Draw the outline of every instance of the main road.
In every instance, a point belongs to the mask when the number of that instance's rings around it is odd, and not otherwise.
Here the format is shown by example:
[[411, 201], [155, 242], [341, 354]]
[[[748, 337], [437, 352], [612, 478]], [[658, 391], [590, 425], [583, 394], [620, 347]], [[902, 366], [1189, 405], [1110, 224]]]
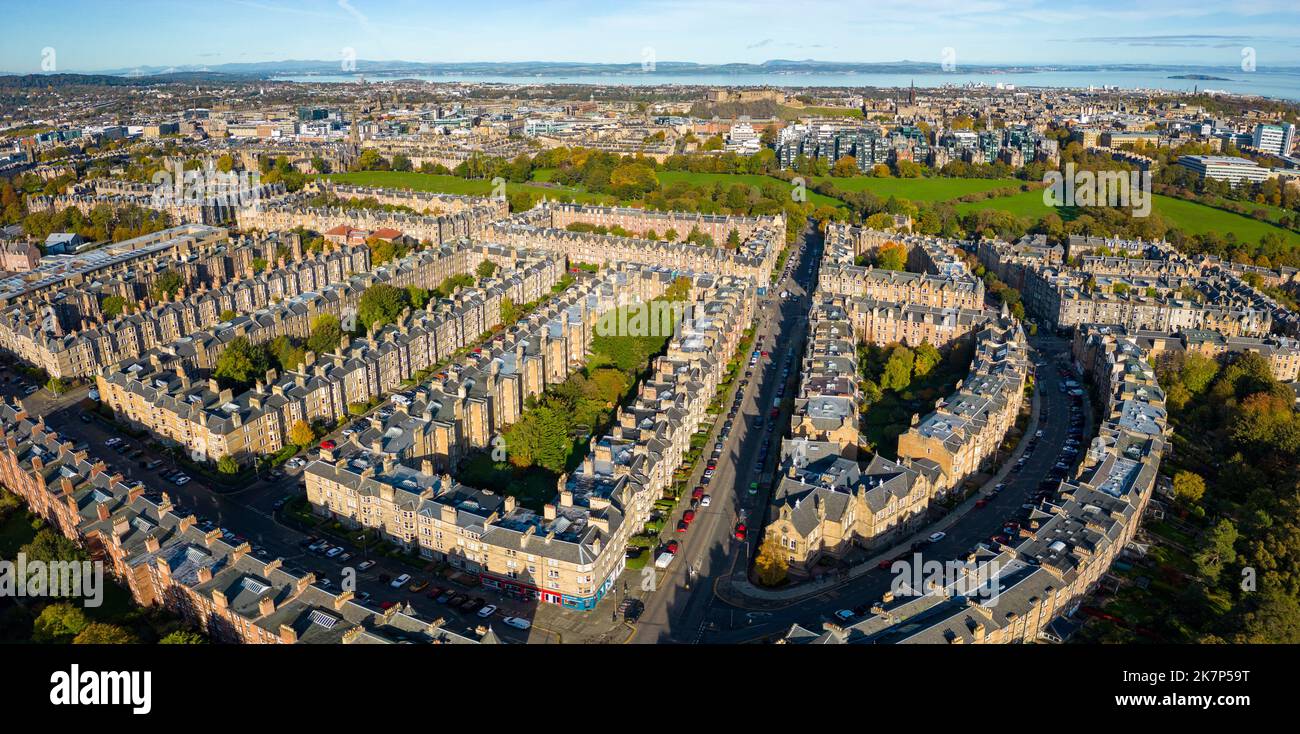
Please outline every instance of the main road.
[[[812, 226], [802, 232], [786, 265], [757, 314], [755, 349], [768, 352], [768, 356], [760, 356], [747, 386], [738, 389], [742, 402], [710, 483], [705, 489], [711, 497], [711, 506], [700, 511], [697, 518], [680, 540], [682, 549], [665, 574], [659, 574], [656, 590], [645, 598], [646, 607], [638, 621], [634, 643], [698, 642], [709, 620], [723, 604], [711, 591], [714, 580], [744, 566], [760, 539], [767, 502], [765, 482], [760, 482], [759, 494], [750, 494], [749, 487], [764, 474], [759, 458], [765, 440], [770, 441], [765, 464], [770, 467], [779, 456], [781, 438], [788, 423], [788, 408], [784, 407], [776, 420], [768, 416], [779, 388], [784, 385], [787, 406], [798, 377], [814, 270], [821, 257], [822, 235]], [[734, 528], [743, 511], [749, 531], [745, 542], [735, 540]], [[787, 361], [790, 366], [789, 376], [782, 374]], [[676, 525], [676, 513], [668, 527]]]

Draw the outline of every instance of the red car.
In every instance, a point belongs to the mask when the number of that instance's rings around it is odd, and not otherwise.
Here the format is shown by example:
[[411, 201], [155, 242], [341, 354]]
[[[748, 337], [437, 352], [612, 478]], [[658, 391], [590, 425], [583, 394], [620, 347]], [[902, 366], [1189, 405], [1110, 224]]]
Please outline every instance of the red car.
[[698, 500], [702, 498], [704, 494], [704, 490], [702, 486], [697, 486], [693, 491], [692, 498]]
[[695, 510], [686, 510], [683, 516], [682, 520], [688, 524], [692, 522], [695, 518]]
[[882, 561], [878, 564], [878, 568], [882, 570], [888, 570], [892, 567], [893, 561], [888, 559]]
[[320, 448], [327, 450], [332, 450], [336, 448], [336, 444], [333, 440], [325, 439], [320, 444]]
[[773, 407], [770, 411], [770, 418], [777, 418], [779, 415], [779, 408]]
[[745, 541], [747, 534], [747, 526], [743, 523], [738, 523], [734, 532], [735, 539], [739, 541]]
[[665, 547], [667, 552], [674, 554], [678, 553], [679, 545], [678, 541], [674, 540], [670, 540]]
[[988, 505], [988, 499], [979, 499], [975, 504], [975, 508], [982, 508]]
[[686, 532], [690, 524], [684, 520], [678, 522], [676, 528], [676, 532], [681, 533]]

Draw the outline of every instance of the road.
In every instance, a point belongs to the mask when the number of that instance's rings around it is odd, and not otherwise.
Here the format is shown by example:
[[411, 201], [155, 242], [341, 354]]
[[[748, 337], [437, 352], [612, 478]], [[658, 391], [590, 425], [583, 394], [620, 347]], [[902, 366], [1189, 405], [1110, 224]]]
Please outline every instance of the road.
[[[750, 482], [758, 481], [763, 471], [758, 460], [764, 441], [771, 438], [766, 465], [772, 467], [779, 455], [781, 438], [789, 420], [787, 406], [775, 420], [768, 417], [777, 389], [784, 383], [788, 400], [796, 384], [809, 305], [806, 284], [815, 274], [810, 268], [820, 260], [822, 240], [815, 227], [805, 231], [793, 248], [786, 268], [791, 275], [781, 277], [769, 292], [770, 305], [761, 306], [757, 316], [756, 349], [769, 351], [770, 357], [760, 357], [742, 394], [739, 410], [708, 490], [712, 501], [685, 533], [677, 536], [683, 548], [666, 573], [660, 574], [656, 591], [648, 596], [633, 639], [634, 643], [697, 642], [722, 603], [712, 593], [713, 580], [745, 566], [759, 539], [767, 504], [765, 483], [760, 482], [761, 494], [749, 494]], [[734, 528], [741, 509], [747, 514], [748, 538], [743, 542], [734, 539]], [[789, 378], [784, 378], [781, 371], [788, 355], [791, 366]], [[675, 514], [667, 526], [674, 527], [679, 514]], [[790, 291], [789, 299], [780, 297], [783, 290]]]
[[[80, 408], [90, 389], [86, 385], [55, 397], [44, 389], [22, 400], [31, 415], [44, 415], [48, 426], [73, 443], [85, 441], [89, 455], [102, 460], [113, 470], [169, 496], [180, 511], [194, 514], [201, 522], [207, 520], [246, 539], [261, 558], [282, 558], [286, 569], [313, 572], [320, 583], [328, 580], [330, 590], [339, 590], [347, 569], [369, 557], [365, 548], [331, 537], [331, 544], [344, 546], [354, 557], [344, 562], [308, 552], [305, 547], [309, 535], [281, 516], [275, 507], [276, 500], [299, 494], [300, 471], [290, 471], [278, 481], [262, 477], [236, 490], [205, 483], [202, 477], [191, 475], [191, 481], [181, 487], [160, 478], [167, 470], [180, 468], [170, 456], [152, 447], [145, 441], [120, 433], [114, 424]], [[375, 605], [383, 601], [408, 602], [426, 619], [444, 618], [446, 627], [471, 636], [481, 620], [439, 604], [427, 597], [427, 590], [417, 593], [391, 587], [384, 579], [407, 573], [422, 580], [435, 580], [399, 560], [376, 556], [377, 565], [364, 573], [356, 572], [356, 592], [369, 592]], [[530, 605], [499, 601], [494, 594], [456, 587], [460, 591], [498, 605], [504, 615], [532, 617]], [[499, 617], [492, 627], [506, 642], [544, 641], [550, 636], [543, 630], [519, 631], [499, 623]], [[123, 438], [129, 448], [140, 448], [145, 453], [133, 460], [104, 443], [112, 437]], [[145, 470], [141, 463], [157, 458], [165, 463], [153, 471]], [[7, 382], [0, 386], [0, 395], [22, 395]], [[437, 581], [444, 588], [451, 584]]]
[[[1026, 453], [1023, 468], [1008, 477], [1004, 490], [991, 498], [986, 507], [973, 510], [949, 530], [945, 538], [921, 550], [923, 560], [950, 560], [962, 557], [979, 543], [989, 540], [1010, 519], [1018, 517], [1060, 457], [1070, 435], [1070, 398], [1059, 390], [1064, 379], [1057, 371], [1058, 358], [1068, 355], [1069, 343], [1045, 333], [1030, 339], [1036, 361], [1046, 366], [1038, 367], [1038, 384], [1041, 403], [1038, 427], [1043, 433], [1034, 450]], [[714, 605], [713, 626], [700, 640], [710, 643], [734, 643], [772, 638], [785, 633], [794, 622], [819, 631], [823, 622], [833, 620], [834, 612], [842, 609], [863, 610], [879, 600], [892, 584], [892, 574], [887, 570], [875, 569], [852, 581], [814, 597], [803, 599], [778, 609], [756, 611], [736, 608], [719, 601]], [[1079, 407], [1082, 423], [1078, 431], [1083, 445], [1092, 432], [1088, 405], [1085, 399]]]

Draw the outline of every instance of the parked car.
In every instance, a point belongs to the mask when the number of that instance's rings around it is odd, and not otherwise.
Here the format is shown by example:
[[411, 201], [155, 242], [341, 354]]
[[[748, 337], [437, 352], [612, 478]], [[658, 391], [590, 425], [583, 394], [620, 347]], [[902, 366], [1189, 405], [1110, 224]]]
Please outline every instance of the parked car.
[[517, 617], [509, 616], [503, 619], [503, 623], [516, 629], [523, 630], [527, 630], [531, 627], [531, 623], [529, 620]]
[[496, 606], [489, 604], [478, 610], [477, 615], [478, 616], [485, 619], [490, 617], [498, 611]]
[[401, 574], [390, 583], [390, 587], [399, 589], [411, 580], [411, 576], [408, 574]]
[[940, 531], [933, 533], [929, 536], [928, 535], [928, 540], [933, 543], [943, 540], [946, 536], [945, 532]]
[[344, 552], [344, 548], [336, 546], [337, 547], [330, 548], [324, 555], [329, 558], [334, 558], [340, 555]]
[[357, 567], [359, 571], [364, 572], [368, 570], [376, 565], [376, 561], [367, 559], [361, 562]]

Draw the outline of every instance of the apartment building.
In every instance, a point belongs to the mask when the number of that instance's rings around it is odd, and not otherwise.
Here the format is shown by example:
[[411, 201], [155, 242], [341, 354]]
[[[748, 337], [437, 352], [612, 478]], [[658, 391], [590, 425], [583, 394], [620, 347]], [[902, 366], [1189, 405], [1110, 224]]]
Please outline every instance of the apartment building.
[[522, 298], [559, 280], [560, 268], [551, 260], [541, 260], [523, 269], [530, 277], [520, 277], [508, 270], [477, 288], [459, 290], [449, 298], [431, 301], [425, 310], [404, 312], [398, 322], [355, 340], [344, 339], [334, 352], [318, 355], [309, 352], [303, 365], [280, 376], [273, 369], [253, 388], [236, 397], [230, 389], [221, 389], [214, 378], [203, 381], [184, 355], [173, 349], [151, 351], [144, 360], [127, 360], [96, 375], [101, 399], [125, 422], [182, 444], [192, 455], [214, 461], [228, 455], [243, 463], [284, 448], [289, 430], [298, 420], [334, 422], [358, 405], [364, 406], [394, 391], [405, 382], [447, 360], [501, 322], [501, 298]]
[[794, 625], [782, 641], [788, 644], [1011, 644], [1053, 639], [1049, 630], [1054, 620], [1073, 613], [1133, 540], [1155, 484], [1169, 435], [1161, 392], [1144, 351], [1136, 343], [1121, 336], [1095, 332], [1086, 339], [1094, 363], [1108, 376], [1107, 412], [1076, 476], [1060, 483], [1054, 497], [1040, 504], [1008, 544], [983, 544], [965, 559], [967, 574], [957, 582], [899, 598], [888, 592], [872, 609], [871, 615], [849, 626], [827, 623], [820, 631]]
[[377, 643], [470, 644], [497, 641], [490, 631], [478, 639], [442, 628], [440, 622], [422, 619], [405, 605], [384, 611], [359, 602], [350, 591], [332, 592], [316, 584], [314, 574], [291, 567], [281, 559], [256, 556], [247, 543], [235, 545], [209, 523], [200, 524], [194, 516], [180, 514], [166, 493], [156, 494], [115, 474], [110, 476], [102, 462], [93, 462], [45, 425], [42, 418], [28, 415], [20, 404], [0, 403], [0, 424], [4, 445], [0, 449], [0, 479], [6, 488], [22, 497], [33, 511], [79, 545], [129, 590], [137, 605], [167, 608], [220, 643], [265, 644], [334, 644]]
[[[433, 459], [423, 458], [418, 472], [398, 461], [412, 458], [399, 447], [377, 443], [368, 453], [347, 445], [307, 467], [308, 496], [317, 512], [355, 526], [377, 527], [388, 539], [481, 577], [485, 586], [506, 594], [583, 610], [594, 608], [623, 567], [625, 540], [642, 527], [681, 461], [725, 370], [725, 355], [733, 354], [752, 316], [756, 292], [752, 281], [694, 276], [692, 317], [684, 322], [630, 404], [618, 408], [611, 433], [591, 439], [591, 453], [572, 475], [558, 478], [556, 499], [537, 511], [486, 490], [463, 487], [445, 476], [438, 477]], [[507, 363], [509, 342], [489, 363]], [[553, 333], [554, 318], [541, 323], [542, 334]], [[595, 303], [596, 307], [616, 307], [616, 302]], [[561, 380], [571, 366], [565, 364], [557, 377]], [[609, 296], [622, 291], [610, 287]]]
[[[492, 225], [490, 235], [494, 241], [519, 247], [543, 249], [565, 255], [572, 262], [596, 264], [636, 263], [753, 279], [766, 285], [781, 250], [785, 247], [785, 222], [781, 215], [754, 218], [658, 212], [642, 210], [543, 203], [533, 209]], [[713, 240], [720, 246], [704, 247], [688, 243], [568, 231], [565, 227], [575, 222], [604, 226], [618, 226], [640, 235], [653, 232], [660, 238], [672, 227], [684, 239], [695, 226], [701, 231], [722, 233]], [[722, 246], [733, 229], [742, 234], [739, 249]]]

